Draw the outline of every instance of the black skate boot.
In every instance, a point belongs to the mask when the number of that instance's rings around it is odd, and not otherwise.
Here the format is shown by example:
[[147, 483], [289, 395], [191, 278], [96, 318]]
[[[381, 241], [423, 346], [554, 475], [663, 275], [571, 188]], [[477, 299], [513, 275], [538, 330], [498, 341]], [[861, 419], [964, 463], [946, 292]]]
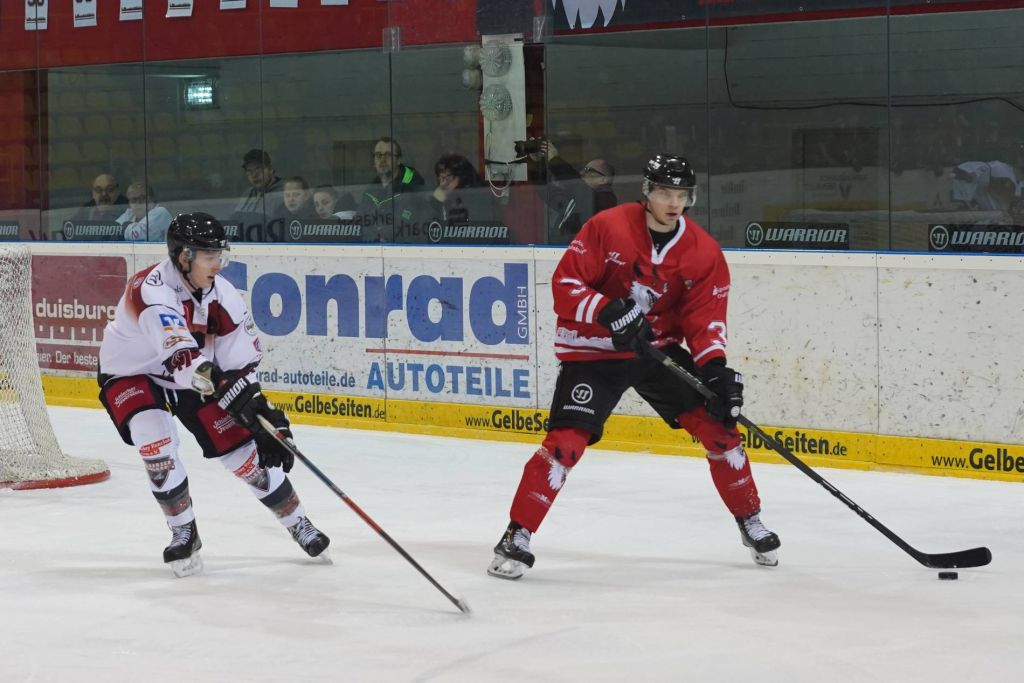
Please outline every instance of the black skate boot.
[[198, 553], [202, 546], [202, 542], [198, 534], [195, 520], [179, 526], [171, 526], [172, 536], [171, 542], [163, 551], [164, 562], [170, 564], [172, 570], [176, 577], [181, 578], [193, 575], [202, 571], [203, 567], [202, 560]]
[[294, 525], [288, 528], [290, 535], [310, 557], [319, 557], [326, 549], [330, 543], [329, 537], [314, 527], [307, 517], [300, 517], [298, 522]]
[[532, 533], [527, 529], [514, 522], [510, 522], [501, 539], [494, 549], [495, 556], [487, 570], [488, 574], [501, 578], [510, 579], [520, 579], [527, 568], [532, 568], [536, 557], [528, 550]]
[[781, 544], [779, 537], [765, 527], [759, 518], [760, 511], [757, 511], [743, 518], [736, 518], [743, 544], [748, 548], [755, 563], [764, 566], [777, 566], [778, 562], [777, 551]]

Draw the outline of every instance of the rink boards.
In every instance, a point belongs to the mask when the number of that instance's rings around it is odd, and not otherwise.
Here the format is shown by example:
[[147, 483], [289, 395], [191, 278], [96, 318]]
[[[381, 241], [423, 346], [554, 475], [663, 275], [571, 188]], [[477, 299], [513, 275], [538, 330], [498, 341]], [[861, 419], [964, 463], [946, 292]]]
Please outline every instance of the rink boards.
[[[733, 280], [730, 302], [730, 362], [746, 374], [749, 417], [811, 464], [864, 469], [880, 468], [1013, 481], [1024, 481], [1024, 447], [1015, 441], [1024, 402], [1024, 376], [1012, 341], [1024, 335], [1019, 309], [1022, 260], [1011, 256], [935, 256], [902, 254], [728, 251]], [[561, 249], [523, 247], [236, 246], [226, 276], [246, 297], [265, 352], [259, 379], [295, 422], [536, 442], [541, 434], [557, 371], [552, 349], [551, 276]], [[53, 404], [96, 406], [95, 363], [102, 332], [129, 275], [161, 258], [159, 245], [49, 244], [33, 245], [33, 307], [36, 341], [48, 399]], [[700, 456], [703, 450], [685, 433], [670, 430], [630, 391], [609, 423], [602, 445], [615, 449]], [[755, 459], [779, 459], [757, 440], [746, 445]]]

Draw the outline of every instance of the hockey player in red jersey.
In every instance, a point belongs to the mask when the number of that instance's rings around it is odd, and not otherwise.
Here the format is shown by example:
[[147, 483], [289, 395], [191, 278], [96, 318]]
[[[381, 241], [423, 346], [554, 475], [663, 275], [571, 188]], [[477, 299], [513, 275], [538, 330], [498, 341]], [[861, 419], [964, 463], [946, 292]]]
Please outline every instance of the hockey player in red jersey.
[[178, 453], [178, 435], [172, 415], [196, 438], [206, 458], [216, 459], [244, 483], [275, 516], [307, 554], [316, 558], [327, 548], [330, 539], [311, 524], [287, 475], [294, 458], [275, 437], [256, 427], [257, 415], [265, 418], [280, 432], [291, 438], [287, 417], [264, 398], [254, 374], [262, 355], [255, 325], [239, 292], [219, 272], [226, 265], [229, 247], [223, 225], [206, 213], [177, 215], [167, 230], [168, 259], [131, 276], [101, 345], [99, 368], [100, 398], [124, 441], [137, 448], [148, 473], [151, 491], [162, 509], [173, 536], [163, 557], [178, 577], [202, 571], [199, 537], [184, 464]]
[[[568, 247], [554, 273], [552, 283], [557, 320], [555, 347], [560, 366], [545, 440], [526, 465], [510, 511], [511, 521], [498, 544], [488, 574], [516, 580], [535, 562], [529, 543], [586, 447], [600, 440], [605, 422], [625, 391], [631, 387], [673, 428], [683, 428], [698, 438], [706, 449], [712, 479], [727, 509], [736, 518], [742, 541], [759, 565], [776, 566], [780, 540], [760, 520], [760, 500], [735, 422], [744, 399], [742, 376], [726, 365], [727, 332], [726, 313], [730, 282], [728, 267], [718, 243], [684, 213], [695, 203], [696, 175], [685, 158], [664, 154], [653, 157], [644, 168], [643, 202], [621, 205], [598, 214], [589, 220]], [[716, 396], [706, 403], [698, 393], [666, 373], [663, 367], [642, 351], [648, 342], [697, 375]]]

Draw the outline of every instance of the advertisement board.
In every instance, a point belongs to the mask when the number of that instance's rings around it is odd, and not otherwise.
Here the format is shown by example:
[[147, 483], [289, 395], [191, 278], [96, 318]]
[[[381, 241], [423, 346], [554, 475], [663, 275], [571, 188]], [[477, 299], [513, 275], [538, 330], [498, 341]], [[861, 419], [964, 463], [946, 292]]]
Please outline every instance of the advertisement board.
[[41, 370], [74, 371], [95, 374], [104, 327], [113, 317], [127, 280], [127, 262], [125, 256], [108, 256], [34, 255], [32, 259], [32, 305], [34, 329], [39, 362]]
[[[1020, 324], [1004, 307], [1018, 295], [1022, 260], [1012, 256], [877, 255], [856, 253], [746, 250], [727, 253], [736, 295], [732, 298], [730, 359], [745, 372], [749, 417], [811, 464], [857, 468], [906, 468], [921, 472], [1012, 481], [1024, 481], [1024, 452], [1013, 432], [1021, 397], [1020, 383], [1003, 382], [994, 393], [989, 358], [1011, 357]], [[550, 248], [466, 247], [461, 248], [282, 246], [237, 245], [225, 275], [247, 299], [266, 354], [258, 372], [268, 396], [297, 423], [536, 442], [542, 436], [558, 368], [552, 346], [555, 318], [551, 310], [551, 276], [562, 250]], [[48, 401], [97, 408], [95, 376], [99, 342], [129, 275], [161, 259], [159, 245], [75, 245], [33, 244], [33, 323]], [[606, 448], [702, 456], [702, 446], [684, 433], [670, 429], [630, 390], [608, 423], [602, 445]], [[951, 366], [949, 348], [975, 348], [979, 320], [985, 320], [988, 355], [961, 354]], [[759, 439], [744, 441], [754, 459], [779, 460]]]

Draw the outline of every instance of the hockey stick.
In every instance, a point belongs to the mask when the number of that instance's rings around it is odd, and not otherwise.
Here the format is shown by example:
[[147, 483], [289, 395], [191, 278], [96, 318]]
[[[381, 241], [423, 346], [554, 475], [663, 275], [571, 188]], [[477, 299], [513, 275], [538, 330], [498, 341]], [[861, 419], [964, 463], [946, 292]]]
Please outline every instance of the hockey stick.
[[[736, 418], [751, 434], [755, 434], [772, 449], [810, 478], [819, 484], [896, 545], [924, 566], [939, 569], [979, 567], [989, 564], [992, 558], [990, 550], [986, 547], [980, 547], [949, 553], [924, 553], [914, 548], [839, 490], [784, 446], [740, 413]], [[662, 351], [646, 342], [642, 351], [663, 365], [674, 375], [700, 394], [704, 399], [712, 399], [715, 395], [698, 378], [677, 364]]]
[[304, 455], [300, 452], [292, 441], [277, 431], [269, 421], [261, 415], [256, 415], [262, 429], [277, 439], [295, 458], [299, 460], [318, 478], [340, 498], [362, 519], [432, 584], [436, 588], [464, 614], [470, 614], [471, 610], [465, 601], [454, 596], [437, 582], [426, 570], [366, 513], [337, 486], [315, 465]]

